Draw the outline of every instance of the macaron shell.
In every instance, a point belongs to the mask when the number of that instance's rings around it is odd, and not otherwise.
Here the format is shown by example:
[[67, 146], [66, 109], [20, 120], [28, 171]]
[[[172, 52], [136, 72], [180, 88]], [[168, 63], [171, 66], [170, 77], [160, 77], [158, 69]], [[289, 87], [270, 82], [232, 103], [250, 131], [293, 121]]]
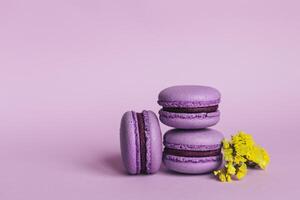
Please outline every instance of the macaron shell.
[[148, 173], [154, 173], [158, 171], [161, 165], [162, 159], [162, 137], [161, 130], [159, 124], [158, 118], [156, 116], [154, 112], [150, 111], [144, 111], [145, 119], [145, 127], [149, 127], [150, 135], [150, 146], [147, 147], [147, 158], [150, 162], [147, 168], [148, 168]]
[[200, 107], [216, 105], [220, 102], [221, 95], [219, 91], [214, 88], [206, 86], [190, 85], [184, 85], [180, 86], [175, 86], [167, 88], [163, 90], [159, 93], [158, 102], [161, 106], [168, 107]]
[[219, 111], [211, 113], [173, 113], [161, 110], [159, 112], [159, 117], [161, 122], [166, 125], [171, 127], [183, 129], [195, 129], [206, 128], [214, 125], [218, 123], [220, 119], [220, 113]]
[[191, 174], [202, 174], [211, 172], [218, 169], [221, 166], [222, 162], [222, 157], [221, 155], [219, 156], [208, 157], [196, 158], [188, 158], [173, 156], [164, 156], [163, 159], [164, 165], [169, 169], [180, 173]]
[[[192, 150], [208, 150], [205, 146], [216, 146], [217, 144], [217, 148], [220, 148], [221, 143], [224, 138], [224, 135], [219, 131], [214, 129], [208, 128], [204, 129], [192, 130], [172, 129], [170, 130], [165, 133], [164, 138], [164, 143], [166, 143], [174, 146], [171, 148], [179, 149]], [[175, 144], [179, 146], [176, 148]], [[189, 147], [189, 149], [186, 148]], [[200, 148], [205, 148], [203, 149]], [[209, 149], [212, 150], [214, 149]]]
[[[165, 147], [181, 150], [202, 151], [215, 150], [221, 148], [221, 143], [224, 137], [222, 133], [214, 129], [210, 129], [205, 129], [192, 130], [176, 129], [172, 129], [166, 132], [164, 136], [164, 141]], [[219, 168], [222, 163], [222, 153], [216, 156], [202, 157], [183, 157], [171, 155], [164, 154], [163, 161], [166, 167], [171, 170], [182, 173], [193, 174], [199, 174], [206, 173], [210, 172]]]
[[140, 163], [139, 150], [138, 135], [137, 122], [135, 118], [135, 113], [130, 111], [127, 111], [123, 116], [121, 120], [120, 133], [120, 141], [121, 151], [123, 163], [126, 169], [129, 174], [138, 174], [140, 170]]

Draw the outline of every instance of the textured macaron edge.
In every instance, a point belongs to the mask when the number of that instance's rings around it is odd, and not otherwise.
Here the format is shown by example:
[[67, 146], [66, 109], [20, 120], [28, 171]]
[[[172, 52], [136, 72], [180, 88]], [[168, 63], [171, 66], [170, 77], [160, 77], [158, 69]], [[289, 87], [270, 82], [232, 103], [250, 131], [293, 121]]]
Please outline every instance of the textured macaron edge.
[[134, 126], [134, 131], [135, 137], [136, 141], [135, 139], [136, 151], [136, 172], [137, 174], [140, 173], [141, 168], [140, 155], [140, 144], [139, 139], [138, 122], [136, 112], [132, 111], [132, 115], [134, 123], [133, 122]]
[[218, 155], [219, 156], [202, 157], [182, 157], [171, 155], [167, 155], [165, 153], [163, 159], [168, 160], [175, 162], [186, 163], [205, 163], [210, 162], [221, 161], [222, 159], [222, 154]]
[[168, 101], [158, 100], [157, 103], [162, 106], [165, 107], [185, 107], [185, 108], [189, 107], [193, 108], [194, 107], [204, 107], [218, 105], [220, 102], [220, 98], [217, 98], [219, 99], [204, 101]]
[[144, 118], [145, 128], [146, 145], [146, 165], [147, 173], [150, 173], [151, 169], [151, 163], [152, 165], [151, 161], [152, 161], [151, 155], [152, 157], [151, 152], [151, 137], [150, 122], [151, 124], [149, 117], [148, 112], [144, 110], [142, 113]]
[[199, 151], [203, 151], [216, 150], [221, 148], [221, 144], [202, 145], [195, 145], [179, 144], [169, 143], [165, 141], [163, 143], [165, 147], [173, 149], [184, 150]]
[[220, 116], [220, 112], [219, 110], [215, 112], [209, 113], [174, 113], [166, 111], [165, 112], [162, 108], [159, 112], [160, 117], [168, 118], [172, 118], [189, 119], [196, 119], [194, 118], [202, 119], [212, 117], [216, 117]]
[[147, 112], [149, 118], [150, 124], [149, 122], [149, 127], [151, 132], [150, 137], [151, 135], [151, 141], [150, 139], [151, 145], [151, 152], [150, 150], [151, 156], [151, 168], [149, 174], [153, 174], [157, 172], [160, 168], [162, 160], [162, 153], [163, 151], [162, 146], [163, 148], [162, 141], [162, 135], [158, 117], [156, 115], [153, 111], [149, 110], [145, 111]]

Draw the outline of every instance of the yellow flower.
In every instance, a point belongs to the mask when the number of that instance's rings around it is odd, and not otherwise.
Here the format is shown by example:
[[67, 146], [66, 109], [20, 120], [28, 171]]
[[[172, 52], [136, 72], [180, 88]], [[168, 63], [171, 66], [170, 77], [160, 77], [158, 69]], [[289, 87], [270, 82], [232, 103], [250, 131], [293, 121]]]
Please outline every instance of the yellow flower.
[[221, 170], [217, 170], [213, 171], [214, 175], [219, 175], [221, 172]]
[[270, 157], [266, 150], [262, 148], [261, 147], [261, 151], [263, 158], [263, 162], [259, 164], [262, 169], [265, 169], [267, 165], [268, 165], [270, 161]]
[[232, 178], [231, 180], [231, 175], [227, 174], [225, 175], [226, 179], [227, 182], [231, 182]]
[[225, 148], [227, 149], [223, 149], [223, 153], [225, 161], [230, 162], [234, 161], [233, 160], [233, 149], [231, 148]]
[[249, 151], [249, 147], [244, 144], [239, 143], [235, 143], [234, 146], [235, 150], [237, 155], [242, 156], [246, 156]]
[[237, 179], [239, 180], [243, 179], [246, 174], [245, 172], [239, 171], [238, 171], [236, 175]]
[[228, 142], [225, 138], [222, 142], [223, 146], [223, 148], [227, 149], [228, 147], [229, 149], [230, 145], [229, 140]]
[[231, 141], [224, 139], [222, 142], [223, 146], [222, 147], [224, 159], [226, 163], [223, 169], [214, 171], [214, 175], [218, 177], [220, 181], [225, 182], [230, 182], [233, 176], [240, 180], [247, 174], [247, 167], [259, 166], [260, 168], [265, 169], [270, 162], [270, 158], [266, 150], [261, 147], [256, 145], [251, 135], [241, 131], [231, 137]]
[[262, 148], [258, 146], [254, 146], [253, 150], [247, 155], [247, 159], [252, 162], [258, 165], [260, 168], [265, 169], [268, 164], [269, 164], [270, 160], [270, 158], [267, 152]]
[[234, 157], [234, 163], [238, 164], [243, 163], [247, 161], [243, 156], [237, 155]]
[[226, 169], [224, 168], [225, 169], [215, 171], [213, 172], [215, 176], [217, 176], [220, 181], [223, 182], [230, 182], [231, 180], [231, 175], [227, 173]]
[[239, 180], [242, 179], [247, 173], [247, 166], [244, 162], [242, 165], [238, 167], [236, 176], [238, 180], [239, 178]]
[[225, 167], [227, 168], [227, 173], [230, 175], [235, 175], [236, 171], [236, 170], [232, 162], [228, 162]]
[[227, 180], [225, 174], [221, 174], [223, 173], [219, 174], [219, 176], [218, 177], [221, 182], [226, 182]]

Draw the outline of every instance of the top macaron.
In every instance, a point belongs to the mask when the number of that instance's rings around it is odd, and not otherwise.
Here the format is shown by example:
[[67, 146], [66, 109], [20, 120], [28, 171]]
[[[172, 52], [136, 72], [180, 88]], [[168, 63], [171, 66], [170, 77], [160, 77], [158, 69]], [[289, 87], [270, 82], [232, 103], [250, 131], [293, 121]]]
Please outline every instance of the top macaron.
[[188, 129], [197, 129], [206, 128], [217, 124], [220, 118], [220, 113], [218, 109], [218, 106], [220, 102], [221, 96], [220, 92], [216, 89], [211, 87], [206, 86], [190, 85], [184, 85], [180, 86], [175, 86], [167, 88], [163, 90], [159, 93], [158, 102], [163, 108], [159, 112], [161, 122], [167, 125], [175, 128]]

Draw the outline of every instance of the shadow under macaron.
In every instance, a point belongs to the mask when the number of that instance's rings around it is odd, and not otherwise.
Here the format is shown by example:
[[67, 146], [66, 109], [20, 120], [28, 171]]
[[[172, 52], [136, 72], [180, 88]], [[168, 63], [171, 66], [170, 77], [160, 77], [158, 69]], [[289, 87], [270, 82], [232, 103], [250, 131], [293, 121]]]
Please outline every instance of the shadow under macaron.
[[121, 155], [118, 153], [108, 153], [104, 155], [98, 154], [99, 155], [90, 156], [90, 158], [85, 160], [86, 161], [81, 161], [81, 169], [85, 171], [90, 173], [94, 173], [95, 175], [104, 176], [126, 176], [127, 174], [123, 166]]
[[123, 167], [122, 159], [120, 154], [118, 153], [113, 153], [105, 156], [101, 159], [101, 165], [102, 163], [105, 167], [104, 173], [105, 171], [106, 173], [104, 174], [117, 175], [128, 175]]

